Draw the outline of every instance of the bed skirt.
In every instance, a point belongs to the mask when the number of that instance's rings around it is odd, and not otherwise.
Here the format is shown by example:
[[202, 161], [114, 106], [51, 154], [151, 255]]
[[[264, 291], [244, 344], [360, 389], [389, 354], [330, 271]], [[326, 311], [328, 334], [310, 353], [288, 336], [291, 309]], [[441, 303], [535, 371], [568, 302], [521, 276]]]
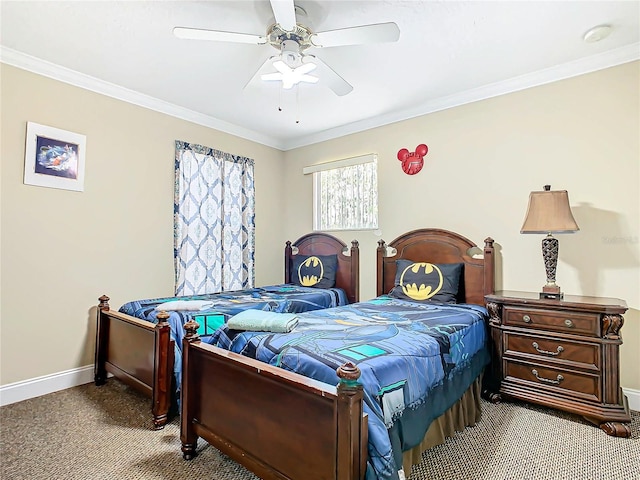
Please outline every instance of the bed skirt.
[[426, 450], [445, 442], [448, 437], [454, 436], [456, 432], [462, 431], [468, 426], [473, 426], [480, 420], [481, 414], [481, 393], [482, 375], [480, 375], [471, 385], [457, 402], [443, 414], [434, 420], [429, 427], [421, 443], [410, 450], [403, 452], [403, 469], [406, 478], [409, 478], [412, 466], [421, 462], [422, 458], [422, 453]]

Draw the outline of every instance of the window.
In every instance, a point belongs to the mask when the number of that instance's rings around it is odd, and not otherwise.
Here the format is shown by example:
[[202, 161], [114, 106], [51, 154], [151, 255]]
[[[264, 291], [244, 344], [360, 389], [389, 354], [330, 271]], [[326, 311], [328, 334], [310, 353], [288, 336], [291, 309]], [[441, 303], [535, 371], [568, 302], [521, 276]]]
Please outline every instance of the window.
[[205, 146], [176, 141], [174, 207], [174, 251], [176, 296], [205, 294], [228, 290], [237, 290], [254, 287], [255, 228], [254, 212], [255, 208], [254, 160], [219, 151]]
[[303, 169], [304, 174], [313, 174], [313, 229], [322, 231], [338, 230], [378, 229], [377, 162], [377, 155], [371, 154], [362, 156], [310, 166]]

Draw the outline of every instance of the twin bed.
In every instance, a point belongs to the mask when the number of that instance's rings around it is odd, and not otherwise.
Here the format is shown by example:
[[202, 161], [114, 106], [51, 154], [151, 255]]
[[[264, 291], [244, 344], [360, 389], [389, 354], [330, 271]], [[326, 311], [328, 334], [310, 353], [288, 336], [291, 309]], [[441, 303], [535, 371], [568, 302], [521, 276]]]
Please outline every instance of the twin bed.
[[[377, 298], [358, 302], [358, 244], [353, 242], [349, 256], [340, 257], [346, 246], [333, 237], [322, 234], [307, 235], [295, 243], [304, 255], [326, 255], [340, 251], [335, 286], [346, 290], [349, 304], [297, 313], [297, 326], [289, 333], [230, 329], [224, 324], [209, 336], [202, 336], [197, 315], [185, 319], [182, 347], [174, 349], [182, 355], [180, 401], [182, 453], [188, 461], [197, 455], [199, 437], [264, 479], [398, 479], [400, 470], [408, 477], [412, 466], [420, 461], [421, 452], [479, 420], [482, 373], [489, 360], [485, 295], [494, 293], [494, 262], [493, 239], [487, 238], [483, 250], [459, 234], [439, 229], [420, 229], [403, 234], [388, 244], [380, 240], [377, 250]], [[157, 312], [157, 324], [118, 312], [111, 312], [104, 298], [100, 300], [95, 383], [105, 382], [107, 371], [151, 395], [155, 427], [163, 426], [171, 400], [174, 354], [169, 312]], [[285, 277], [289, 283], [294, 265], [290, 244], [285, 250]]]
[[[359, 301], [359, 247], [357, 241], [353, 241], [350, 247], [340, 240], [328, 234], [311, 233], [285, 245], [285, 283], [245, 290], [177, 298], [170, 297], [131, 301], [123, 305], [117, 312], [110, 309], [108, 296], [99, 297], [94, 379], [97, 386], [104, 384], [109, 373], [151, 398], [152, 423], [155, 429], [162, 429], [172, 412], [176, 410], [182, 365], [181, 346], [184, 333], [183, 325], [192, 319], [199, 323], [198, 333], [204, 335], [212, 332], [231, 316], [248, 309], [286, 313], [296, 313], [321, 308], [327, 308]], [[328, 284], [321, 289], [316, 286]]]
[[[388, 244], [380, 240], [377, 250], [377, 297], [371, 300], [297, 315], [298, 325], [289, 333], [243, 331], [220, 327], [213, 336], [203, 339], [197, 334], [197, 322], [187, 322], [183, 346], [183, 374], [181, 396], [181, 439], [184, 459], [196, 457], [200, 437], [264, 479], [399, 479], [400, 469], [408, 478], [412, 464], [420, 462], [421, 452], [479, 420], [482, 373], [489, 360], [485, 295], [494, 292], [493, 240], [487, 238], [483, 250], [457, 233], [423, 228], [403, 235]], [[455, 302], [435, 295], [452, 294]], [[453, 282], [453, 269], [461, 275]]]

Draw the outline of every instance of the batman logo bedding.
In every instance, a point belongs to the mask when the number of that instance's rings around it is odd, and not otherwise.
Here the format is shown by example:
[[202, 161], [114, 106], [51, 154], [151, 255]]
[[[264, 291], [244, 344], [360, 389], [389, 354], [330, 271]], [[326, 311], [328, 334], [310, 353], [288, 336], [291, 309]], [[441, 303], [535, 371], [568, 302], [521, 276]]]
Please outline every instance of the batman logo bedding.
[[175, 346], [174, 372], [178, 389], [181, 381], [182, 357], [181, 348], [184, 331], [183, 325], [192, 319], [198, 322], [200, 326], [199, 335], [210, 335], [229, 318], [245, 310], [255, 310], [285, 313], [296, 313], [334, 307], [348, 303], [345, 291], [339, 288], [314, 288], [288, 284], [282, 284], [234, 291], [179, 297], [166, 297], [132, 301], [120, 306], [120, 312], [154, 323], [158, 323], [157, 314], [161, 311], [166, 311], [169, 315], [168, 321]]
[[[364, 392], [364, 410], [369, 416], [369, 435], [367, 479], [397, 479], [403, 451], [415, 446], [401, 436], [422, 438], [429, 424], [420, 425], [421, 433], [410, 430], [416, 428], [413, 421], [402, 424], [406, 412], [419, 412], [428, 407], [430, 416], [435, 407], [440, 415], [455, 402], [477, 377], [488, 362], [486, 321], [487, 313], [484, 307], [469, 304], [419, 303], [383, 295], [372, 300], [334, 308], [298, 314], [296, 327], [289, 333], [260, 332], [229, 329], [227, 324], [203, 341], [332, 385], [338, 384], [336, 369], [347, 361], [355, 363], [361, 371], [360, 381]], [[455, 394], [445, 402], [438, 396], [444, 385]]]

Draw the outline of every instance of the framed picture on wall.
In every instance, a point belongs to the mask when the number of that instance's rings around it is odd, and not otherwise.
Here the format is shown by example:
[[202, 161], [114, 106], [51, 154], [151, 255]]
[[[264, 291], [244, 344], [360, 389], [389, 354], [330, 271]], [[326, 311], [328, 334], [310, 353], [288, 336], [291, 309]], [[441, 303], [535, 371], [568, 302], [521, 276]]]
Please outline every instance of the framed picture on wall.
[[44, 125], [28, 122], [27, 127], [25, 155], [24, 184], [78, 191], [83, 191], [84, 187], [86, 136], [83, 135]]

